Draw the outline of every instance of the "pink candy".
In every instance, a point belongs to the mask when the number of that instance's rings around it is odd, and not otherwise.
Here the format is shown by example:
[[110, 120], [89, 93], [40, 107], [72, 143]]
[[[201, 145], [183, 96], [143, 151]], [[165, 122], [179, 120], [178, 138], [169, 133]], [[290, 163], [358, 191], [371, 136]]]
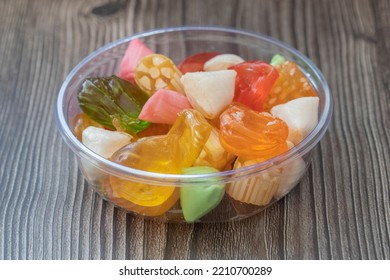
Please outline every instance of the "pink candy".
[[143, 107], [139, 115], [139, 119], [148, 121], [154, 123], [173, 124], [177, 118], [179, 113], [184, 109], [192, 108], [186, 96], [183, 95], [175, 91], [164, 89], [159, 89], [150, 97]]
[[119, 67], [119, 71], [118, 76], [123, 79], [131, 81], [134, 81], [134, 73], [135, 69], [138, 64], [139, 61], [144, 57], [153, 53], [150, 49], [143, 44], [139, 39], [133, 39], [129, 44], [129, 45], [124, 56], [122, 61]]

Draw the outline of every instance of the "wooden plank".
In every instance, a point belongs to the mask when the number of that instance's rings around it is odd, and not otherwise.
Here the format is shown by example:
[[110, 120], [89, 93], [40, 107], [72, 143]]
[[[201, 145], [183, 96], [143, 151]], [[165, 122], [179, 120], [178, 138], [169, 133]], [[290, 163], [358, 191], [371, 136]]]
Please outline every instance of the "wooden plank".
[[[385, 0], [343, 0], [249, 1], [225, 0], [199, 1], [138, 0], [96, 1], [3, 0], [0, 12], [0, 119], [0, 259], [390, 259], [390, 196], [389, 192], [390, 132], [390, 3]], [[134, 33], [165, 26], [196, 25], [200, 24], [230, 26], [266, 34], [286, 42], [310, 57], [324, 73], [335, 99], [335, 112], [329, 131], [314, 152], [312, 164], [299, 186], [287, 196], [260, 214], [242, 221], [222, 224], [163, 224], [132, 216], [105, 201], [88, 187], [77, 167], [76, 159], [59, 136], [54, 121], [54, 104], [60, 85], [72, 68], [90, 52], [112, 41]]]

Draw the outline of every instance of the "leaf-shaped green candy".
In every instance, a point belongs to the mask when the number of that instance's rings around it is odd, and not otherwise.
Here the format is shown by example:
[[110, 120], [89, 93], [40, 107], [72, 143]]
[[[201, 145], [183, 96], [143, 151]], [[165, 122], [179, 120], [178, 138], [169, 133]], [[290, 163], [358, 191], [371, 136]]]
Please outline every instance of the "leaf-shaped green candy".
[[150, 123], [137, 118], [143, 106], [148, 99], [149, 95], [133, 84], [116, 76], [109, 77], [89, 78], [82, 83], [82, 88], [78, 94], [78, 98], [81, 109], [86, 114], [92, 119], [101, 124], [105, 127], [113, 129], [118, 129], [133, 133], [137, 133], [148, 127]]

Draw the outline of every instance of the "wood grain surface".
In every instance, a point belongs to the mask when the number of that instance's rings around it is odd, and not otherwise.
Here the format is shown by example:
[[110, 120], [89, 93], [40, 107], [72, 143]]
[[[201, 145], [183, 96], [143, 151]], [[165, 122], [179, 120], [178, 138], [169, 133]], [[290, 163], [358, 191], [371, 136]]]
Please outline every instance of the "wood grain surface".
[[[68, 0], [0, 0], [0, 259], [390, 259], [390, 66], [390, 0], [351, 0], [329, 1], [296, 0], [292, 1], [218, 0], [205, 1], [163, 0], [138, 1], [132, 0]], [[190, 225], [157, 223], [132, 216], [104, 201], [89, 188], [77, 168], [76, 158], [61, 139], [54, 122], [54, 104], [59, 89], [68, 72], [90, 52], [112, 41], [134, 33], [154, 28], [181, 25], [207, 25], [230, 26], [269, 35], [292, 45], [313, 60], [322, 71], [328, 81], [335, 100], [334, 116], [328, 132], [315, 150], [311, 167], [299, 186], [287, 196], [262, 213], [240, 222]]]

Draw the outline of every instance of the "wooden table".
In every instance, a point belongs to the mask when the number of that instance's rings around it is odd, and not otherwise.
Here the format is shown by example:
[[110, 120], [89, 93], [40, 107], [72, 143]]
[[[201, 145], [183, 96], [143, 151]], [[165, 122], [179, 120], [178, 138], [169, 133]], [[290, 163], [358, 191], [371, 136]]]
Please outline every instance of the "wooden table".
[[[297, 1], [235, 1], [231, 0], [193, 1], [155, 0], [151, 1], [103, 0], [99, 1], [1, 0], [0, 11], [0, 259], [390, 259], [390, 140], [390, 0]], [[286, 42], [301, 51], [316, 63], [327, 79], [335, 100], [334, 116], [329, 131], [314, 152], [312, 165], [300, 184], [289, 195], [258, 215], [239, 222], [216, 224], [161, 224], [132, 216], [104, 201], [89, 188], [77, 168], [76, 159], [62, 140], [54, 122], [54, 105], [59, 88], [69, 71], [86, 55], [100, 46], [133, 33], [159, 27], [181, 25], [209, 25], [230, 26], [269, 35]]]

